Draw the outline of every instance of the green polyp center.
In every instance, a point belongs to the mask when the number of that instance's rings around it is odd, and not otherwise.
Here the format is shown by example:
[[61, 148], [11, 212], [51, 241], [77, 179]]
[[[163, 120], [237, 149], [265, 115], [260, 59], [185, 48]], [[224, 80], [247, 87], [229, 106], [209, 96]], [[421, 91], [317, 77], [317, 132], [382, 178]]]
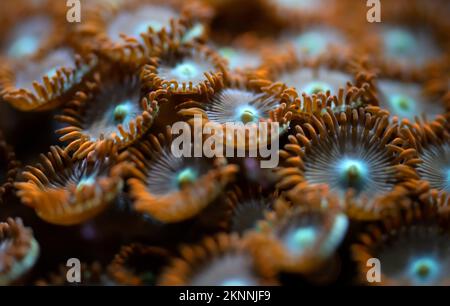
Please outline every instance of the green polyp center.
[[163, 27], [163, 26], [160, 22], [156, 21], [147, 21], [149, 22], [142, 23], [136, 26], [135, 30], [134, 32], [135, 36], [139, 36], [142, 33], [146, 33], [150, 27], [153, 31], [159, 32]]
[[356, 187], [357, 186], [359, 181], [362, 177], [362, 173], [358, 166], [354, 164], [351, 165], [350, 164], [346, 170], [345, 169], [344, 175], [346, 178], [348, 182], [348, 185], [352, 187]]
[[225, 279], [221, 284], [221, 286], [247, 286], [249, 285], [248, 281], [247, 281], [244, 279], [234, 278], [230, 278], [232, 279]]
[[416, 44], [414, 36], [408, 31], [404, 30], [390, 30], [386, 35], [385, 39], [388, 50], [395, 54], [404, 54], [413, 49]]
[[349, 182], [356, 182], [360, 179], [361, 175], [361, 171], [359, 169], [356, 165], [350, 165], [347, 171], [347, 175]]
[[183, 80], [189, 80], [197, 76], [198, 74], [198, 70], [195, 64], [191, 62], [184, 62], [179, 64], [175, 67], [175, 71], [178, 76]]
[[398, 104], [401, 109], [405, 110], [409, 110], [410, 106], [410, 104], [408, 100], [409, 99], [403, 98], [399, 100]]
[[[322, 27], [318, 27], [309, 29], [296, 37], [295, 41], [295, 45], [297, 50], [310, 56], [316, 56], [325, 52], [326, 52], [329, 46], [339, 44], [339, 45], [345, 42], [345, 38], [343, 37], [341, 32], [329, 27]], [[316, 6], [317, 0], [311, 2], [311, 5]]]
[[8, 54], [12, 57], [18, 58], [29, 55], [33, 53], [38, 49], [39, 43], [39, 39], [36, 37], [29, 35], [18, 38], [14, 43], [13, 43], [9, 49]]
[[253, 113], [249, 110], [245, 110], [247, 111], [242, 112], [241, 117], [241, 121], [244, 123], [248, 123], [253, 121], [255, 117]]
[[415, 112], [415, 102], [411, 97], [401, 94], [397, 95], [393, 95], [390, 100], [391, 106], [395, 114], [402, 116], [409, 117], [416, 115]]
[[368, 173], [367, 168], [361, 161], [353, 159], [344, 159], [338, 166], [338, 171], [340, 179], [341, 186], [345, 188], [353, 188], [359, 191], [366, 179]]
[[419, 275], [422, 278], [426, 278], [429, 274], [431, 270], [431, 269], [428, 265], [424, 264], [420, 264], [416, 269], [418, 277]]
[[204, 33], [205, 29], [203, 24], [199, 23], [197, 23], [185, 34], [183, 38], [183, 42], [186, 42], [195, 39], [199, 37]]
[[115, 107], [113, 112], [114, 120], [114, 121], [118, 123], [122, 123], [125, 119], [127, 117], [129, 110], [129, 106], [128, 108], [127, 104], [120, 104]]
[[318, 87], [313, 87], [311, 91], [313, 94], [317, 94], [321, 92], [323, 92], [324, 88], [320, 86], [316, 86]]
[[439, 263], [432, 258], [427, 257], [423, 257], [413, 261], [410, 267], [410, 274], [413, 280], [418, 283], [431, 282], [435, 281], [438, 277], [440, 268]]
[[247, 123], [254, 122], [258, 117], [257, 110], [253, 107], [249, 105], [243, 105], [245, 106], [240, 106], [237, 110], [237, 116], [241, 122], [245, 124]]
[[315, 237], [315, 230], [311, 228], [308, 228], [304, 229], [299, 229], [295, 232], [294, 236], [294, 240], [297, 245], [303, 246], [307, 246], [312, 244], [313, 241], [314, 243]]
[[306, 227], [302, 227], [295, 230], [288, 234], [285, 240], [285, 245], [288, 250], [294, 255], [300, 255], [307, 249], [313, 246], [317, 238], [317, 233], [315, 228], [311, 226]]
[[297, 38], [297, 44], [301, 50], [303, 50], [311, 55], [317, 55], [323, 51], [325, 51], [324, 50], [326, 46], [326, 42], [324, 38], [319, 34], [321, 33], [313, 32], [308, 32], [301, 35]]
[[78, 183], [77, 186], [77, 190], [81, 190], [85, 187], [94, 185], [95, 183], [95, 176], [89, 176], [89, 177], [81, 179]]
[[194, 169], [190, 168], [186, 168], [179, 172], [176, 178], [176, 181], [179, 188], [184, 188], [182, 187], [190, 185], [195, 182], [198, 177], [198, 175], [196, 171]]
[[331, 87], [327, 84], [323, 82], [311, 82], [305, 87], [304, 92], [305, 92], [309, 95], [322, 93], [326, 93], [327, 91], [331, 89]]
[[[23, 276], [29, 269], [33, 267], [40, 254], [40, 247], [37, 241], [33, 238], [31, 241], [29, 249], [25, 256], [20, 259], [14, 262], [11, 268], [4, 273], [0, 273], [0, 286], [5, 286], [9, 285], [17, 280]], [[0, 269], [2, 266], [0, 262]]]
[[224, 57], [229, 60], [237, 54], [233, 48], [226, 47], [219, 49], [219, 53]]
[[49, 69], [45, 74], [47, 77], [52, 78], [57, 75], [57, 72], [58, 68], [56, 67], [52, 67], [54, 68]]

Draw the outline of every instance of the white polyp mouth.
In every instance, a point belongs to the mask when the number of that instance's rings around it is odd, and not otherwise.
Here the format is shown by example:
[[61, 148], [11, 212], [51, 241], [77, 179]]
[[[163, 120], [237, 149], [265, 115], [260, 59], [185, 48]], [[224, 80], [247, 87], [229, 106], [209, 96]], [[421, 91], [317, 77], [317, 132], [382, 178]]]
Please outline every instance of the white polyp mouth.
[[190, 167], [189, 167], [180, 171], [176, 176], [176, 183], [178, 187], [182, 187], [183, 186], [188, 185], [196, 181], [198, 177], [198, 174], [196, 170]]
[[37, 50], [39, 46], [40, 40], [39, 38], [34, 36], [35, 35], [26, 35], [14, 41], [14, 43], [9, 47], [8, 51], [8, 55], [11, 57], [15, 58], [19, 58], [27, 56], [32, 54], [37, 51]]
[[337, 168], [341, 185], [344, 185], [345, 187], [349, 187], [357, 189], [365, 183], [368, 175], [368, 170], [366, 165], [362, 162], [358, 160], [354, 159], [346, 159], [338, 164]]
[[411, 278], [417, 283], [422, 283], [434, 280], [438, 277], [440, 268], [438, 262], [434, 258], [428, 257], [422, 257], [411, 261], [410, 266], [409, 273]]
[[90, 175], [92, 176], [85, 177], [80, 180], [77, 185], [77, 190], [81, 190], [85, 187], [90, 187], [94, 185], [96, 181], [95, 179], [95, 175]]
[[303, 90], [306, 94], [311, 95], [321, 93], [325, 94], [327, 91], [331, 91], [331, 86], [328, 84], [324, 82], [316, 81], [317, 82], [312, 82], [307, 85]]
[[184, 61], [181, 63], [176, 65], [174, 69], [175, 74], [181, 79], [179, 80], [188, 81], [196, 77], [199, 75], [199, 71], [196, 66], [197, 66], [194, 62], [190, 61]]
[[286, 236], [284, 240], [286, 247], [292, 255], [297, 256], [301, 255], [305, 251], [313, 246], [317, 239], [317, 230], [311, 226], [306, 227], [301, 227], [289, 232]]
[[130, 113], [132, 108], [132, 103], [128, 100], [122, 103], [121, 103], [114, 108], [113, 114], [114, 120], [115, 122], [120, 123], [124, 122]]
[[238, 119], [239, 117], [239, 121], [243, 122], [244, 124], [246, 123], [255, 122], [258, 117], [258, 110], [252, 106], [248, 105], [243, 105], [245, 106], [241, 106], [236, 110], [237, 116]]
[[140, 40], [140, 35], [147, 32], [149, 28], [156, 32], [160, 32], [165, 27], [167, 27], [167, 31], [170, 31], [170, 20], [178, 18], [179, 14], [168, 6], [144, 5], [135, 10], [121, 13], [110, 23], [107, 31], [110, 38], [116, 41], [120, 41], [120, 34], [122, 33], [128, 36], [131, 36]]
[[413, 34], [409, 31], [402, 29], [394, 29], [388, 30], [385, 34], [384, 43], [386, 48], [388, 52], [398, 56], [403, 54], [407, 54], [413, 50], [417, 43], [417, 42]]

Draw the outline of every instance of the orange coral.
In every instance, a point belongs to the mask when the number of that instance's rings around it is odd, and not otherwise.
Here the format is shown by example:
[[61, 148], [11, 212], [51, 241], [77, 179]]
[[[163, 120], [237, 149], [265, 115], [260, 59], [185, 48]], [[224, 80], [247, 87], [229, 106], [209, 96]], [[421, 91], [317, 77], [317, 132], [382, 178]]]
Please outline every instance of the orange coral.
[[138, 78], [136, 70], [126, 67], [115, 67], [114, 72], [108, 70], [103, 77], [97, 76], [95, 82], [91, 82], [87, 90], [78, 92], [61, 115], [57, 117], [62, 122], [70, 125], [57, 131], [61, 136], [61, 141], [69, 141], [65, 151], [75, 151], [74, 155], [78, 158], [83, 158], [100, 142], [104, 140], [112, 140], [121, 149], [130, 145], [145, 134], [152, 125], [159, 108], [158, 103], [158, 98], [166, 93], [162, 90], [158, 90], [142, 95], [142, 81]]
[[[365, 231], [359, 235], [359, 241], [352, 245], [352, 254], [358, 268], [358, 279], [361, 284], [374, 285], [442, 285], [449, 284], [448, 273], [441, 273], [449, 269], [447, 258], [449, 233], [448, 218], [438, 212], [439, 203], [425, 194], [420, 199], [412, 197], [413, 206], [396, 216], [387, 218], [377, 225], [369, 225]], [[381, 261], [381, 274], [379, 279], [370, 280], [366, 277], [373, 274], [368, 273], [374, 263], [368, 264], [370, 258], [376, 258]]]
[[132, 285], [134, 286], [155, 284], [156, 281], [161, 268], [163, 266], [168, 262], [170, 257], [172, 256], [170, 252], [162, 248], [154, 246], [150, 246], [134, 243], [134, 244], [123, 246], [108, 267], [108, 273], [117, 284], [124, 285]]
[[388, 116], [384, 112], [372, 113], [370, 108], [351, 109], [348, 105], [345, 111], [333, 112], [329, 107], [321, 113], [310, 115], [305, 114], [300, 124], [294, 127], [294, 135], [289, 135], [289, 142], [280, 153], [283, 167], [278, 169], [280, 180], [277, 184], [278, 188], [300, 194], [304, 188], [318, 184], [326, 184], [342, 198], [348, 201], [356, 201], [369, 210], [382, 208], [392, 193], [401, 193], [408, 188], [400, 185], [419, 178], [413, 166], [420, 162], [417, 158], [417, 152], [413, 147], [399, 137], [397, 124], [389, 124]]
[[146, 87], [152, 90], [161, 89], [167, 90], [171, 94], [193, 95], [210, 96], [221, 87], [223, 74], [226, 70], [226, 66], [222, 59], [214, 51], [203, 45], [195, 44], [194, 46], [188, 45], [179, 45], [167, 48], [162, 50], [158, 57], [152, 59], [150, 64], [145, 65], [141, 74], [142, 79]]
[[0, 70], [0, 96], [16, 108], [22, 111], [42, 111], [56, 108], [64, 103], [68, 96], [79, 88], [82, 81], [89, 76], [97, 62], [97, 57], [90, 55], [83, 58], [78, 55], [74, 54], [74, 50], [63, 45], [53, 50], [46, 49], [39, 52], [35, 57], [20, 62], [4, 63]]
[[252, 258], [252, 250], [246, 245], [245, 241], [241, 240], [235, 235], [218, 234], [218, 235], [207, 237], [198, 245], [188, 246], [183, 246], [180, 250], [181, 256], [172, 260], [170, 265], [163, 272], [159, 280], [159, 285], [215, 285], [230, 286], [273, 285], [277, 282], [272, 278], [263, 276], [259, 271]]
[[[277, 85], [265, 80], [254, 80], [243, 77], [230, 75], [226, 75], [223, 85], [211, 96], [203, 102], [197, 101], [193, 99], [179, 106], [180, 109], [179, 114], [187, 118], [189, 123], [193, 124], [196, 116], [200, 117], [203, 125], [210, 123], [220, 125], [224, 130], [223, 138], [224, 150], [227, 146], [238, 148], [250, 149], [265, 143], [269, 143], [272, 138], [279, 137], [284, 131], [290, 122], [291, 116], [289, 100], [282, 100], [282, 93], [280, 89]], [[251, 125], [256, 128], [257, 135], [257, 139], [251, 139], [248, 131], [245, 131], [246, 126]], [[258, 124], [263, 122], [268, 123], [266, 134], [260, 130]], [[273, 135], [272, 123], [277, 122], [279, 125], [278, 134]], [[234, 124], [234, 132], [227, 133], [227, 124]], [[242, 127], [237, 125], [242, 123]]]
[[177, 222], [191, 218], [196, 215], [216, 198], [233, 178], [238, 169], [235, 165], [227, 165], [225, 158], [193, 158], [186, 157], [176, 158], [171, 151], [172, 135], [169, 126], [164, 134], [154, 135], [150, 134], [148, 138], [135, 145], [123, 153], [121, 159], [134, 163], [129, 172], [132, 177], [128, 181], [131, 196], [134, 200], [134, 206], [136, 210], [149, 215], [162, 222]]
[[26, 181], [16, 183], [17, 193], [23, 203], [35, 209], [39, 217], [51, 223], [62, 225], [71, 225], [81, 223], [105, 210], [114, 200], [121, 189], [123, 184], [119, 169], [115, 164], [117, 156], [117, 150], [111, 141], [105, 141], [100, 144], [82, 160], [75, 160], [59, 147], [51, 147], [51, 151], [46, 155], [41, 155], [41, 163], [34, 167], [28, 167], [22, 176]]
[[348, 221], [340, 206], [338, 198], [327, 190], [327, 186], [322, 185], [303, 190], [303, 196], [298, 198], [293, 204], [280, 197], [275, 205], [274, 211], [267, 213], [266, 220], [259, 222], [259, 231], [249, 232], [246, 238], [256, 251], [256, 258], [259, 263], [265, 263], [265, 273], [272, 273], [282, 271], [300, 273], [306, 276], [312, 274], [323, 266], [333, 255], [347, 233]]
[[0, 223], [0, 246], [3, 246], [0, 249], [0, 285], [8, 285], [20, 283], [20, 279], [31, 269], [32, 269], [39, 255], [39, 243], [34, 239], [33, 234], [31, 229], [24, 226], [20, 218], [14, 219], [10, 218], [5, 222]]

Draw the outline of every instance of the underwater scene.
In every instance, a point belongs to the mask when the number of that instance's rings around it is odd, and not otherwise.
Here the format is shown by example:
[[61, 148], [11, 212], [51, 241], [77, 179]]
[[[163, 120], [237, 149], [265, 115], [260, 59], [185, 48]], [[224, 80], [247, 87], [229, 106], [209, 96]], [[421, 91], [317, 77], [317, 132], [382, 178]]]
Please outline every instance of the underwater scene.
[[0, 9], [0, 286], [321, 286], [393, 286], [450, 285], [450, 116], [450, 1], [404, 0], [391, 1], [335, 0], [1, 0]]

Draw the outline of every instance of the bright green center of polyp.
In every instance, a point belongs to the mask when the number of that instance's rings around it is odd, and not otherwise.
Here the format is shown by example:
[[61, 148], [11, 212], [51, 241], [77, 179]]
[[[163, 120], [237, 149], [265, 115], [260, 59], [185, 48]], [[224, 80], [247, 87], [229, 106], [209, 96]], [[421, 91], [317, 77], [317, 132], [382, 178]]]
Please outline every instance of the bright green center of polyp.
[[230, 279], [228, 279], [224, 280], [221, 284], [221, 286], [249, 286], [249, 282], [244, 279], [234, 278]]
[[178, 76], [183, 80], [189, 80], [197, 76], [198, 74], [198, 70], [194, 64], [189, 62], [179, 63], [175, 68], [175, 71]]
[[414, 100], [410, 97], [406, 95], [400, 94], [396, 95], [392, 95], [390, 98], [389, 102], [393, 112], [395, 114], [403, 117], [412, 118], [417, 115], [416, 112], [416, 104]]
[[355, 165], [350, 165], [347, 170], [347, 177], [350, 182], [355, 181], [357, 181], [360, 177], [361, 174], [359, 168]]
[[219, 52], [222, 56], [228, 59], [231, 59], [236, 53], [234, 49], [229, 47], [224, 47], [220, 49]]
[[80, 190], [84, 188], [85, 187], [94, 185], [95, 181], [95, 177], [94, 176], [91, 176], [81, 179], [77, 185], [77, 189]]
[[351, 159], [344, 159], [338, 166], [338, 170], [340, 181], [340, 185], [345, 188], [353, 188], [359, 191], [359, 190], [367, 180], [368, 170], [366, 165], [359, 160]]
[[423, 264], [416, 267], [416, 273], [422, 278], [426, 278], [429, 274], [431, 269], [430, 266], [426, 265], [427, 264]]
[[309, 226], [307, 227], [301, 227], [289, 233], [288, 234], [285, 240], [286, 247], [293, 255], [298, 256], [302, 254], [305, 250], [311, 248], [314, 244], [317, 238], [317, 232], [315, 228]]
[[236, 114], [240, 121], [245, 124], [252, 122], [254, 122], [258, 117], [258, 110], [253, 107], [249, 105], [244, 105], [239, 107], [238, 106]]
[[59, 67], [54, 67], [50, 69], [44, 74], [49, 78], [52, 79], [53, 77], [57, 75], [57, 70], [58, 72]]
[[411, 32], [404, 30], [398, 29], [388, 31], [385, 35], [385, 42], [388, 52], [398, 55], [404, 54], [411, 50], [415, 47], [416, 43], [415, 38]]
[[433, 258], [429, 257], [423, 257], [415, 259], [412, 263], [411, 261], [409, 269], [409, 274], [412, 280], [417, 284], [431, 284], [437, 280], [439, 276], [440, 268], [439, 262]]
[[241, 113], [241, 121], [244, 123], [248, 123], [253, 121], [255, 117], [253, 113], [249, 110], [246, 110]]
[[399, 100], [399, 107], [404, 110], [408, 110], [409, 108], [409, 104], [407, 99], [403, 99]]
[[17, 58], [23, 57], [32, 54], [38, 49], [39, 45], [39, 40], [37, 37], [30, 35], [27, 36], [19, 37], [10, 47], [8, 51], [8, 55], [12, 57]]
[[318, 82], [312, 82], [307, 85], [304, 90], [304, 92], [305, 92], [309, 95], [321, 93], [325, 93], [329, 90], [331, 90], [331, 87], [327, 84], [326, 83], [317, 81]]
[[160, 31], [163, 27], [163, 26], [160, 22], [154, 21], [150, 21], [137, 25], [134, 31], [134, 35], [137, 36], [138, 36], [142, 33], [146, 33], [150, 27], [153, 31], [157, 32]]
[[184, 35], [182, 40], [183, 42], [187, 42], [195, 39], [199, 37], [204, 34], [205, 29], [204, 25], [200, 23], [197, 23]]
[[128, 113], [129, 109], [127, 105], [125, 104], [121, 104], [116, 106], [113, 113], [115, 122], [119, 122], [120, 123], [124, 121]]
[[180, 188], [184, 186], [189, 185], [195, 182], [198, 177], [198, 175], [196, 171], [191, 168], [186, 168], [179, 172], [176, 179], [177, 183]]

